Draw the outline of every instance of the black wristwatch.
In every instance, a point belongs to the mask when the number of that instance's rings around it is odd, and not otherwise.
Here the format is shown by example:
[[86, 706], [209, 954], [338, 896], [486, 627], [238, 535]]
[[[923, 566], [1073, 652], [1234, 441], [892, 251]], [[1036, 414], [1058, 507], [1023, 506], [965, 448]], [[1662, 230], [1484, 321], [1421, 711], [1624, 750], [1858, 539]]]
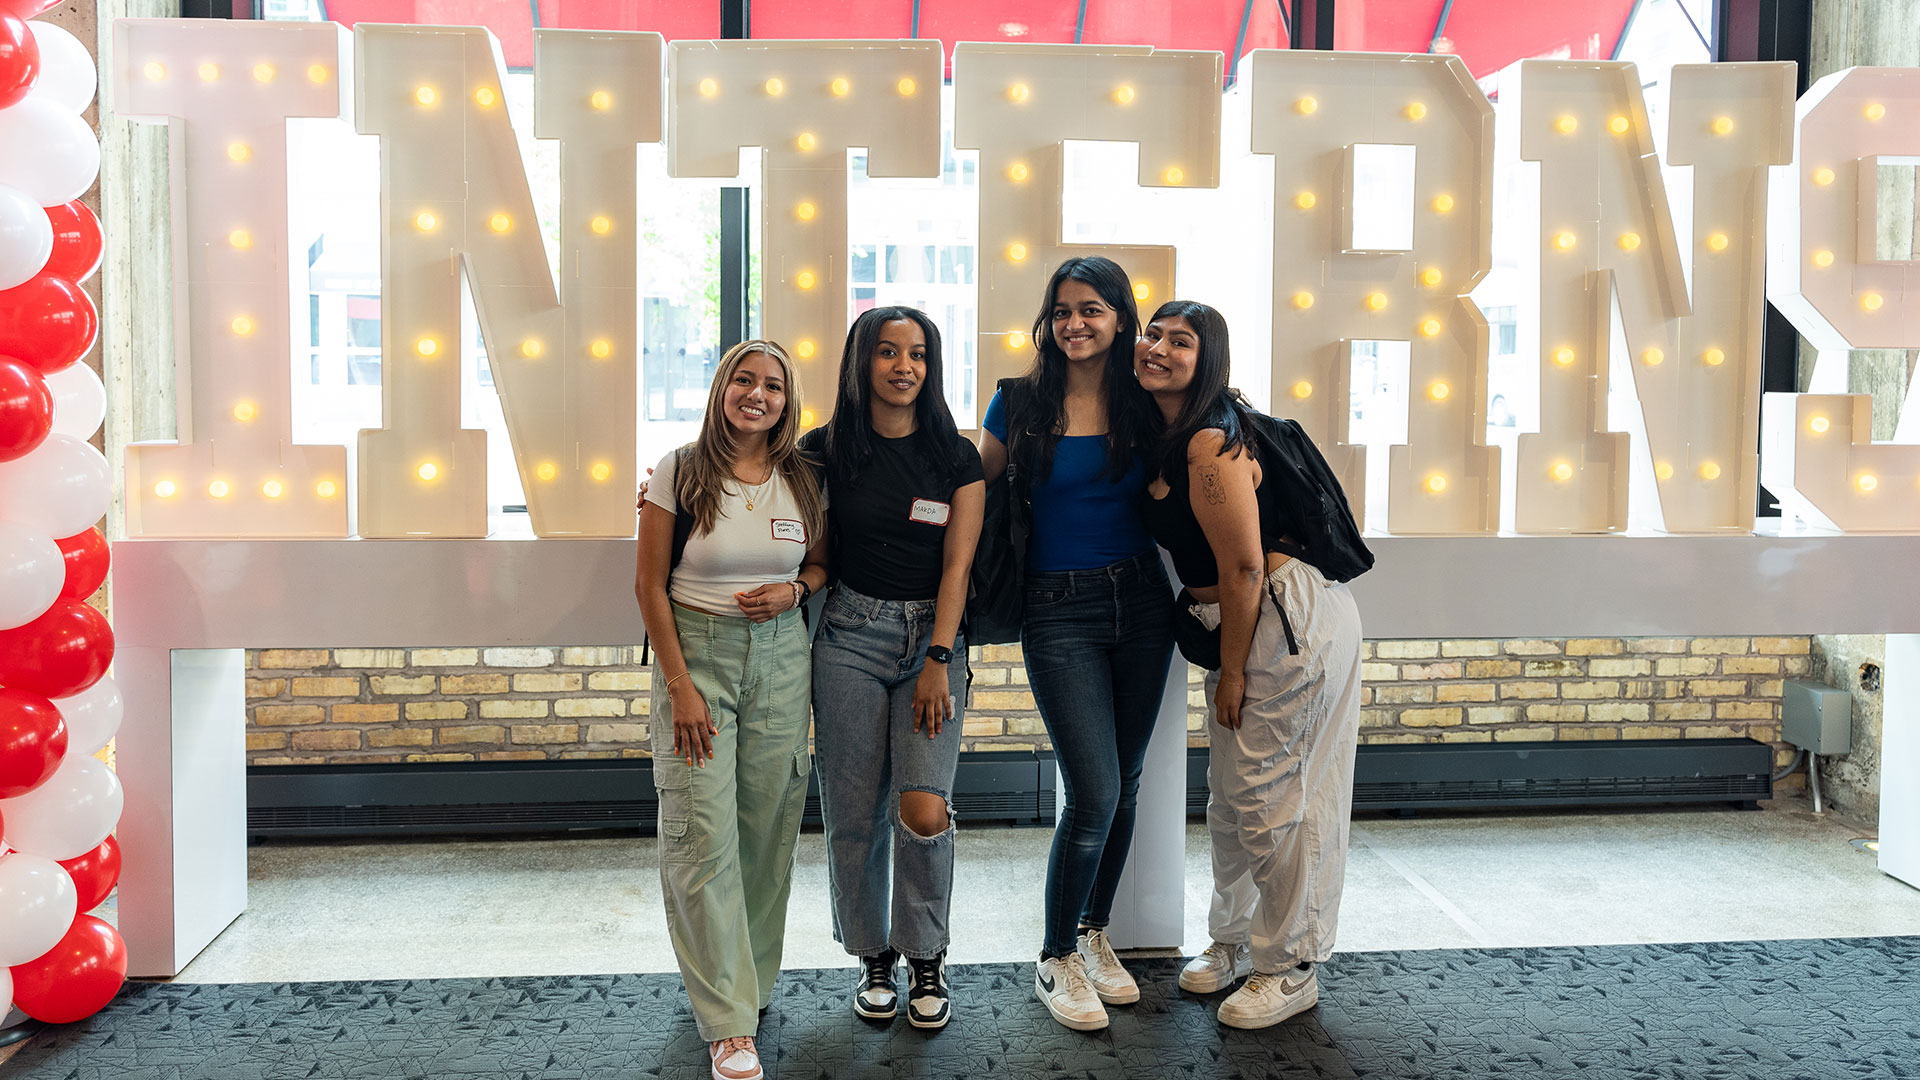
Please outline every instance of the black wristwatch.
[[808, 601], [813, 593], [813, 589], [805, 582], [803, 578], [796, 577], [795, 581], [801, 591], [799, 604], [795, 606], [804, 606]]
[[946, 664], [950, 663], [954, 655], [952, 648], [936, 645], [930, 645], [925, 652], [926, 658], [937, 663]]

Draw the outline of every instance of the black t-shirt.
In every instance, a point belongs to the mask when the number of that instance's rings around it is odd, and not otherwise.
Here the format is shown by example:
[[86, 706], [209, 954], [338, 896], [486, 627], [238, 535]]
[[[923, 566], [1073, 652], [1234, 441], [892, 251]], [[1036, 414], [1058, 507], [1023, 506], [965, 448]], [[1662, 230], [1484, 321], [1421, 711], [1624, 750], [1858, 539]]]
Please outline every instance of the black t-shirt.
[[[957, 472], [928, 458], [917, 434], [897, 439], [872, 437], [872, 455], [851, 480], [840, 480], [843, 471], [828, 463], [829, 533], [833, 547], [835, 577], [858, 593], [884, 600], [931, 600], [938, 595], [947, 525], [950, 521], [953, 492], [985, 477], [977, 449], [957, 434], [952, 452], [960, 462]], [[802, 438], [801, 448], [818, 459], [824, 457], [825, 429], [816, 429]]]

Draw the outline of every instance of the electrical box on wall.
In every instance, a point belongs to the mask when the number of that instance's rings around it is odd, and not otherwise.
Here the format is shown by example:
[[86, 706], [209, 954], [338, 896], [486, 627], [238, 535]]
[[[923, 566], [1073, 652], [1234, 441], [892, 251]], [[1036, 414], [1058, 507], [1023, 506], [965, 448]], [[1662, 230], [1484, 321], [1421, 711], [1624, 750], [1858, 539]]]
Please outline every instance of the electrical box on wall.
[[1786, 680], [1783, 685], [1782, 720], [1782, 739], [1819, 756], [1850, 753], [1851, 695], [1845, 691], [1807, 680]]

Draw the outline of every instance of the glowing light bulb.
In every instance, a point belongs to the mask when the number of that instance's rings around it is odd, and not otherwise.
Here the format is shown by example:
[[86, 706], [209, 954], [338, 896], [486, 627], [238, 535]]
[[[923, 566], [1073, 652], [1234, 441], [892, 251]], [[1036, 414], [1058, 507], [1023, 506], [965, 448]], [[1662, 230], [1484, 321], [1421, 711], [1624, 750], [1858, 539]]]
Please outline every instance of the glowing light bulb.
[[271, 82], [277, 74], [274, 65], [265, 62], [255, 64], [252, 70], [253, 76], [257, 82], [264, 83]]
[[307, 76], [312, 83], [319, 84], [325, 83], [329, 77], [329, 70], [321, 64], [312, 64], [307, 69]]
[[831, 95], [838, 97], [845, 97], [850, 93], [851, 89], [850, 81], [843, 77], [837, 77], [830, 81], [829, 88]]
[[1184, 181], [1184, 170], [1178, 166], [1172, 166], [1167, 169], [1164, 175], [1167, 183], [1173, 185], [1181, 185]]
[[1024, 261], [1028, 255], [1028, 247], [1023, 243], [1016, 242], [1009, 245], [1007, 249], [1007, 256], [1011, 261], [1018, 262]]
[[1561, 462], [1554, 465], [1550, 471], [1552, 478], [1557, 481], [1563, 482], [1569, 480], [1573, 474], [1573, 470], [1569, 463]]
[[1643, 352], [1642, 359], [1647, 366], [1656, 366], [1664, 361], [1664, 351], [1657, 347], [1650, 347]]
[[1812, 260], [1815, 266], [1823, 269], [1831, 266], [1836, 259], [1832, 251], [1823, 249], [1813, 253]]
[[1020, 350], [1026, 348], [1028, 344], [1028, 335], [1021, 331], [1011, 331], [1006, 338], [1008, 347], [1013, 350]]
[[437, 92], [433, 87], [424, 85], [417, 88], [414, 94], [415, 101], [422, 106], [432, 106], [437, 100]]
[[802, 290], [811, 290], [818, 284], [817, 276], [811, 271], [803, 270], [795, 276], [795, 285]]
[[1383, 293], [1375, 292], [1369, 294], [1365, 300], [1365, 304], [1368, 309], [1374, 311], [1384, 310], [1388, 305], [1388, 297]]
[[243, 229], [236, 229], [229, 232], [228, 242], [233, 248], [244, 250], [250, 248], [252, 240], [249, 232]]
[[1875, 102], [1867, 105], [1864, 110], [1865, 117], [1870, 121], [1878, 121], [1884, 118], [1886, 111], [1886, 107], [1881, 103]]
[[250, 335], [255, 330], [255, 325], [252, 319], [244, 314], [233, 318], [230, 323], [230, 329], [235, 335], [242, 336]]
[[913, 96], [917, 91], [917, 83], [915, 79], [908, 77], [902, 77], [896, 84], [897, 93], [903, 96]]
[[233, 162], [245, 162], [251, 157], [250, 147], [244, 142], [234, 141], [227, 146], [227, 155]]
[[1555, 119], [1555, 129], [1562, 134], [1572, 134], [1578, 129], [1578, 121], [1574, 115], [1564, 114]]
[[817, 136], [810, 132], [804, 132], [796, 138], [796, 146], [800, 151], [809, 153], [814, 151], [818, 144]]
[[1446, 382], [1434, 382], [1429, 389], [1429, 396], [1435, 401], [1443, 401], [1450, 395], [1450, 388]]
[[609, 464], [603, 462], [596, 463], [591, 467], [590, 474], [595, 481], [599, 482], [603, 482], [610, 478], [612, 474], [612, 469]]
[[1295, 110], [1302, 115], [1310, 115], [1317, 111], [1318, 105], [1317, 99], [1311, 96], [1304, 96], [1295, 101]]
[[1024, 183], [1030, 178], [1030, 169], [1025, 163], [1015, 163], [1008, 168], [1009, 179], [1016, 183]]
[[1562, 251], [1569, 251], [1575, 247], [1577, 239], [1573, 233], [1563, 231], [1556, 235], [1553, 242], [1556, 248]]
[[1113, 96], [1116, 103], [1123, 106], [1131, 104], [1135, 98], [1135, 92], [1131, 86], [1121, 86], [1115, 90]]
[[1313, 392], [1313, 385], [1308, 381], [1302, 380], [1294, 383], [1290, 389], [1292, 396], [1299, 400], [1306, 400]]
[[1825, 416], [1816, 416], [1810, 419], [1808, 426], [1810, 430], [1816, 434], [1823, 434], [1830, 429], [1830, 421]]
[[512, 223], [510, 216], [504, 213], [497, 213], [490, 216], [488, 224], [490, 229], [497, 233], [504, 233], [510, 230]]
[[154, 487], [154, 494], [160, 498], [171, 498], [177, 491], [177, 487], [173, 481], [164, 480], [157, 483]]
[[279, 480], [268, 480], [262, 486], [262, 492], [268, 499], [278, 499], [285, 493], [284, 485]]
[[221, 72], [219, 65], [209, 62], [203, 62], [198, 67], [198, 75], [204, 82], [213, 82], [219, 79]]
[[1553, 358], [1556, 363], [1562, 366], [1569, 366], [1575, 361], [1575, 353], [1571, 348], [1565, 347], [1561, 347], [1554, 352]]
[[1426, 484], [1427, 489], [1434, 494], [1438, 494], [1444, 492], [1447, 486], [1447, 480], [1443, 475], [1437, 474], [1433, 474], [1427, 479]]
[[1629, 118], [1623, 115], [1613, 115], [1608, 122], [1608, 129], [1616, 135], [1628, 133], [1631, 125]]
[[1882, 295], [1873, 291], [1863, 294], [1860, 301], [1862, 308], [1868, 311], [1875, 311], [1880, 309], [1884, 302]]
[[607, 339], [596, 339], [589, 347], [590, 354], [597, 359], [607, 359], [612, 353], [612, 344]]
[[810, 339], [803, 339], [796, 345], [796, 353], [800, 358], [805, 359], [813, 357], [816, 352], [816, 344]]
[[1730, 242], [1729, 237], [1724, 233], [1716, 232], [1709, 235], [1707, 239], [1707, 245], [1711, 251], [1722, 252], [1728, 247]]
[[589, 98], [589, 103], [592, 108], [598, 111], [606, 111], [612, 107], [612, 95], [603, 89], [592, 93]]
[[1422, 335], [1428, 337], [1435, 337], [1442, 331], [1442, 325], [1439, 320], [1429, 318], [1420, 323], [1419, 328]]
[[1878, 480], [1873, 474], [1862, 474], [1856, 480], [1856, 484], [1860, 491], [1864, 493], [1874, 491], [1878, 485]]
[[1418, 121], [1423, 119], [1427, 114], [1427, 107], [1421, 102], [1415, 101], [1407, 105], [1404, 110], [1404, 114], [1409, 120]]
[[1641, 237], [1635, 232], [1625, 232], [1618, 239], [1618, 245], [1622, 250], [1631, 252], [1637, 249], [1641, 243]]
[[611, 219], [603, 215], [599, 215], [592, 218], [590, 222], [590, 228], [593, 233], [604, 236], [611, 231], [612, 225]]
[[1731, 133], [1734, 127], [1734, 123], [1731, 117], [1721, 116], [1712, 120], [1711, 129], [1715, 135], [1724, 136]]
[[1300, 192], [1295, 199], [1295, 205], [1300, 209], [1305, 210], [1312, 209], [1317, 203], [1317, 197], [1311, 192]]
[[1448, 194], [1442, 194], [1434, 198], [1431, 205], [1437, 213], [1448, 213], [1456, 206], [1455, 198]]
[[415, 351], [421, 357], [432, 357], [437, 354], [439, 346], [436, 339], [429, 337], [423, 337], [416, 342]]
[[338, 488], [336, 484], [330, 480], [322, 480], [316, 484], [315, 492], [318, 496], [324, 498], [330, 498], [337, 494]]
[[1443, 278], [1442, 272], [1436, 268], [1428, 267], [1421, 272], [1420, 279], [1424, 285], [1431, 287], [1439, 285]]
[[1820, 167], [1815, 170], [1812, 177], [1815, 184], [1819, 186], [1830, 186], [1836, 178], [1834, 170], [1828, 167]]
[[1709, 366], [1720, 366], [1725, 362], [1726, 356], [1724, 350], [1717, 347], [1710, 347], [1703, 353], [1702, 360]]
[[697, 88], [700, 95], [707, 98], [713, 98], [719, 93], [719, 86], [717, 81], [711, 78], [705, 78], [700, 81]]
[[436, 465], [430, 462], [420, 464], [417, 470], [417, 474], [421, 480], [432, 481], [437, 477], [439, 471]]
[[437, 226], [437, 216], [425, 210], [416, 215], [414, 222], [417, 229], [424, 232], [434, 230]]
[[150, 61], [144, 65], [143, 72], [146, 78], [152, 81], [160, 81], [165, 78], [167, 69], [164, 64]]
[[1014, 83], [1008, 88], [1007, 95], [1010, 100], [1016, 103], [1024, 103], [1031, 97], [1031, 89], [1026, 83]]
[[784, 92], [784, 83], [782, 79], [776, 77], [767, 79], [763, 85], [764, 92], [769, 96], [781, 96]]
[[817, 421], [817, 413], [811, 408], [802, 409], [802, 414], [801, 418], [803, 427], [811, 427], [815, 425]]
[[814, 219], [817, 213], [817, 208], [815, 204], [806, 200], [797, 205], [795, 213], [797, 218], [802, 221], [810, 221]]
[[1133, 283], [1133, 293], [1136, 301], [1143, 302], [1147, 301], [1151, 295], [1151, 286], [1145, 281]]
[[527, 338], [520, 343], [519, 350], [522, 356], [529, 359], [537, 358], [542, 355], [544, 345], [536, 338]]
[[1673, 472], [1672, 464], [1665, 462], [1660, 462], [1655, 465], [1654, 471], [1657, 479], [1663, 481], [1671, 479]]
[[231, 491], [229, 483], [223, 480], [215, 480], [209, 484], [208, 492], [213, 498], [220, 499], [227, 497]]
[[1304, 310], [1310, 308], [1314, 302], [1314, 297], [1310, 292], [1300, 291], [1294, 294], [1292, 298], [1292, 303], [1297, 309]]
[[482, 87], [475, 90], [474, 100], [480, 107], [493, 107], [498, 101], [498, 95], [491, 87]]
[[257, 415], [257, 407], [251, 403], [243, 402], [235, 406], [232, 413], [235, 420], [244, 423], [253, 421]]
[[1701, 477], [1706, 480], [1711, 481], [1717, 479], [1721, 474], [1721, 468], [1717, 463], [1709, 461], [1703, 464], [1700, 468], [1699, 472]]
[[554, 479], [557, 473], [556, 466], [550, 462], [544, 462], [536, 467], [535, 472], [537, 478], [542, 481], [550, 481]]

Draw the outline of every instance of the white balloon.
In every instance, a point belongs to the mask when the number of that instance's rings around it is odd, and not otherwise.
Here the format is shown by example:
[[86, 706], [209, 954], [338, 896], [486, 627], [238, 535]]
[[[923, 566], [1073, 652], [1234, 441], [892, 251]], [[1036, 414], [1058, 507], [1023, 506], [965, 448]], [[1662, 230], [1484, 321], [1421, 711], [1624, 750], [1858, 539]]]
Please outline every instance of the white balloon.
[[100, 166], [100, 148], [96, 134], [80, 116], [49, 101], [30, 96], [10, 107], [0, 110], [0, 146], [14, 148], [31, 147], [34, 151], [0, 154], [0, 183], [18, 188], [44, 207], [62, 204], [79, 197], [92, 185]]
[[124, 793], [116, 776], [95, 757], [69, 752], [51, 778], [27, 794], [0, 802], [0, 824], [4, 824], [6, 844], [20, 851], [56, 860], [70, 860], [95, 848], [111, 833], [123, 809]]
[[106, 514], [111, 502], [111, 471], [103, 455], [86, 442], [68, 434], [50, 434], [39, 447], [13, 462], [0, 462], [0, 519], [20, 522], [53, 537], [70, 537], [94, 525]]
[[92, 755], [113, 739], [121, 724], [124, 713], [123, 698], [111, 676], [104, 676], [93, 685], [73, 696], [53, 700], [68, 729], [69, 754]]
[[52, 251], [53, 231], [46, 211], [26, 193], [10, 186], [0, 185], [0, 290], [13, 288], [31, 279], [44, 268]]
[[84, 361], [73, 363], [44, 379], [54, 396], [53, 433], [69, 435], [83, 441], [90, 439], [102, 426], [106, 408], [106, 394], [100, 377]]
[[0, 967], [0, 1017], [4, 1017], [10, 1011], [11, 1007], [13, 985], [10, 971], [4, 967]]
[[[0, 858], [0, 970], [39, 958], [58, 943], [74, 921], [77, 905], [77, 890], [67, 871], [52, 859], [18, 852]], [[11, 999], [11, 985], [0, 996], [0, 1000]]]
[[93, 99], [97, 84], [96, 67], [85, 46], [73, 35], [62, 28], [43, 21], [28, 21], [28, 26], [39, 43], [42, 64], [28, 97], [45, 99], [72, 113], [83, 113]]
[[64, 556], [52, 538], [30, 526], [12, 521], [0, 521], [0, 630], [11, 629], [31, 622], [47, 611], [58, 597], [65, 575]]

